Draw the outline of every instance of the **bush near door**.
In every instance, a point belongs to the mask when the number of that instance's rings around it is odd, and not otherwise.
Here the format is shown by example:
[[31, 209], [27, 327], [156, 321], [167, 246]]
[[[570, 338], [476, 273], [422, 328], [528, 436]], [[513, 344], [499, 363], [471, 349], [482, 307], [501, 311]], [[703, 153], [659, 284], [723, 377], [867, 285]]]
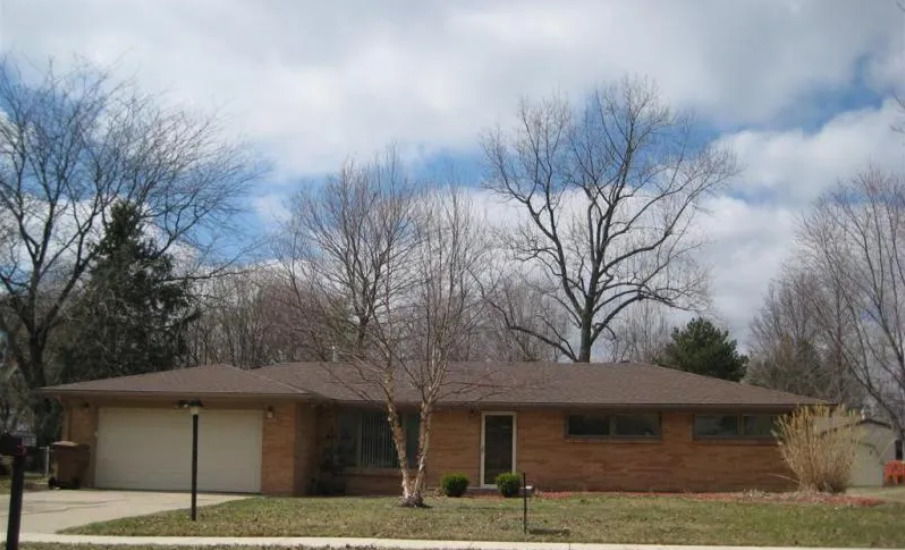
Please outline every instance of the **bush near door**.
[[458, 473], [448, 473], [443, 476], [440, 483], [442, 494], [449, 497], [460, 497], [464, 495], [468, 489], [469, 483], [468, 477], [464, 474]]
[[516, 473], [510, 472], [497, 475], [495, 480], [499, 493], [505, 498], [510, 498], [518, 495], [521, 485], [521, 477]]

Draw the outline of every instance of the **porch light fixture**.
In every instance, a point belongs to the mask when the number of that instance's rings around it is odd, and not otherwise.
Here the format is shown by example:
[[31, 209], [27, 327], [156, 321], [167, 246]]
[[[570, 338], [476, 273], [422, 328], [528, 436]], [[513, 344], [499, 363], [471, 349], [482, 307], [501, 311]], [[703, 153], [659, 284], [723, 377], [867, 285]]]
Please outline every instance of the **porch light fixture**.
[[265, 415], [267, 419], [273, 419], [275, 416], [275, 412], [273, 406], [268, 406], [266, 410]]

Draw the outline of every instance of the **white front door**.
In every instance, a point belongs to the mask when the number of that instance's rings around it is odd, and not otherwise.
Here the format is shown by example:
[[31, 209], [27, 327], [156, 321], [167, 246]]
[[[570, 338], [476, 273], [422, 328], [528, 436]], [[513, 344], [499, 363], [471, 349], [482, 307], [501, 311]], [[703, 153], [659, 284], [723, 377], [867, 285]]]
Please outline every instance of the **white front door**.
[[487, 487], [494, 485], [496, 477], [501, 473], [514, 472], [516, 468], [516, 415], [512, 413], [483, 413], [482, 418], [481, 473], [481, 485]]
[[[100, 408], [98, 418], [97, 449], [95, 459], [95, 485], [100, 488], [183, 491], [191, 488], [191, 452], [192, 420], [189, 411], [174, 409]], [[199, 416], [198, 486], [200, 491], [260, 493], [263, 412], [259, 410], [202, 410]]]

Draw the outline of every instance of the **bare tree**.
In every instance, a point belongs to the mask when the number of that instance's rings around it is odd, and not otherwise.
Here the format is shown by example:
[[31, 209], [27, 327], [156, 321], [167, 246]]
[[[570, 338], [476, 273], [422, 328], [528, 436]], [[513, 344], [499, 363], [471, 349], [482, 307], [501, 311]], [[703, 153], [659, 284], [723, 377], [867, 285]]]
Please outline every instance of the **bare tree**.
[[579, 107], [557, 98], [536, 103], [524, 102], [519, 109], [517, 123], [510, 134], [498, 129], [487, 134], [483, 147], [490, 167], [488, 186], [520, 209], [525, 221], [507, 238], [507, 247], [519, 268], [541, 277], [537, 288], [568, 315], [571, 332], [563, 333], [548, 325], [542, 333], [513, 319], [507, 319], [510, 329], [529, 334], [576, 362], [590, 362], [594, 345], [626, 307], [648, 299], [674, 308], [692, 308], [701, 304], [706, 293], [707, 274], [696, 264], [693, 252], [702, 242], [692, 225], [703, 198], [737, 172], [732, 154], [706, 145], [696, 146], [689, 119], [661, 104], [655, 86], [645, 80], [627, 80], [594, 93]]
[[7, 357], [8, 343], [9, 336], [4, 332], [0, 330], [0, 433], [15, 432], [22, 424], [27, 425], [30, 414], [28, 403], [28, 393], [23, 377], [14, 360]]
[[609, 353], [613, 360], [649, 363], [654, 363], [665, 347], [671, 340], [671, 328], [664, 313], [664, 307], [655, 301], [641, 301], [627, 308], [622, 316], [612, 323], [605, 338], [607, 342]]
[[[832, 299], [815, 302], [814, 312], [821, 327], [867, 392], [901, 433], [905, 433], [905, 303], [905, 182], [900, 174], [892, 174], [870, 169], [822, 196], [802, 223], [799, 240], [807, 266], [820, 283], [822, 291]], [[838, 326], [843, 323], [846, 331], [839, 331]]]
[[331, 355], [332, 327], [337, 323], [335, 314], [323, 319], [318, 300], [296, 287], [290, 289], [278, 268], [266, 265], [200, 282], [195, 292], [199, 299], [200, 319], [192, 325], [189, 337], [191, 350], [190, 359], [193, 364], [225, 363], [245, 368], [250, 368], [280, 362], [329, 360]]
[[403, 165], [393, 149], [389, 149], [383, 157], [363, 166], [351, 161], [321, 184], [310, 184], [295, 195], [290, 206], [291, 215], [276, 238], [278, 254], [287, 283], [294, 293], [300, 308], [318, 307], [327, 318], [338, 309], [337, 295], [342, 295], [342, 306], [349, 310], [338, 317], [350, 330], [338, 330], [337, 337], [351, 334], [351, 341], [332, 342], [353, 353], [359, 353], [365, 344], [369, 325], [379, 312], [379, 294], [387, 279], [390, 266], [400, 264], [412, 248], [412, 211], [416, 194]]
[[760, 312], [751, 323], [753, 339], [747, 381], [753, 384], [829, 400], [856, 408], [863, 404], [864, 393], [858, 381], [854, 378], [838, 343], [844, 341], [844, 335], [849, 332], [846, 318], [841, 315], [833, 297], [822, 288], [820, 279], [800, 265], [786, 267], [780, 277], [771, 284]]
[[511, 324], [529, 327], [535, 332], [552, 338], [567, 331], [568, 321], [565, 313], [553, 307], [547, 295], [536, 291], [534, 287], [513, 273], [505, 272], [493, 276], [486, 268], [480, 275], [484, 313], [481, 317], [481, 325], [473, 339], [456, 359], [460, 360], [527, 361], [557, 361], [561, 355], [556, 348], [549, 347], [540, 340], [525, 332], [509, 330]]
[[31, 85], [8, 60], [0, 63], [0, 204], [0, 224], [5, 235], [0, 252], [0, 288], [7, 295], [0, 328], [24, 338], [12, 338], [10, 349], [29, 388], [41, 387], [50, 381], [46, 352], [51, 336], [62, 321], [65, 308], [96, 256], [96, 243], [112, 203], [122, 200], [141, 205], [145, 222], [156, 231], [160, 254], [178, 252], [183, 260], [209, 258], [220, 235], [238, 209], [235, 201], [258, 170], [237, 148], [222, 141], [214, 119], [196, 119], [182, 111], [159, 106], [159, 101], [86, 66], [60, 76], [50, 69], [41, 81]]
[[[396, 265], [380, 287], [381, 314], [375, 317], [368, 331], [368, 337], [372, 344], [367, 352], [355, 360], [359, 375], [379, 387], [387, 410], [402, 475], [402, 505], [412, 507], [423, 506], [426, 468], [430, 445], [432, 415], [439, 401], [472, 388], [466, 379], [450, 383], [450, 364], [454, 353], [468, 339], [480, 322], [481, 294], [475, 277], [484, 256], [479, 230], [471, 221], [467, 205], [459, 192], [453, 191], [435, 194], [420, 201], [415, 226], [415, 247], [406, 265]], [[418, 449], [414, 458], [414, 475], [410, 472], [400, 408], [406, 394], [414, 395], [419, 413]]]

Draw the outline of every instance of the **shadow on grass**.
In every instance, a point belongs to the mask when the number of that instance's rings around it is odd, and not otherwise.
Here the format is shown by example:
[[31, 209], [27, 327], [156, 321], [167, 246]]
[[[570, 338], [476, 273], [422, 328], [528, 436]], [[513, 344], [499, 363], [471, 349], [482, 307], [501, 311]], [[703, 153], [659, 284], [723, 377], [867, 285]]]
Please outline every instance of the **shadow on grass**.
[[562, 529], [544, 528], [529, 528], [528, 533], [534, 535], [543, 535], [566, 536], [570, 536], [570, 530], [566, 528]]

